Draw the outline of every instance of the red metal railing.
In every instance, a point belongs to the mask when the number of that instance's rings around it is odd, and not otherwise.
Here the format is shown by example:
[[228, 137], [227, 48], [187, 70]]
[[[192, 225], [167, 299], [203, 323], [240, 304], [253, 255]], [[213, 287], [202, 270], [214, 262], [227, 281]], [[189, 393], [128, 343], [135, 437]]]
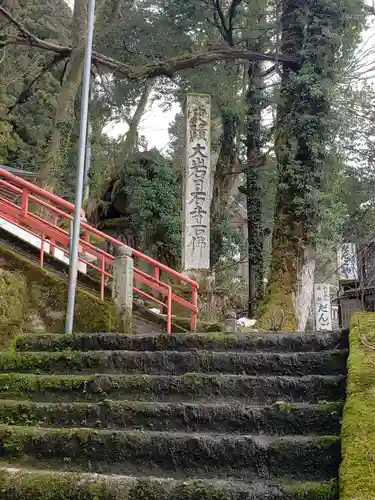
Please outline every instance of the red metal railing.
[[[70, 234], [67, 229], [71, 226], [74, 216], [74, 205], [59, 197], [35, 185], [0, 168], [0, 217], [32, 235], [37, 236], [40, 240], [40, 266], [44, 266], [44, 257], [46, 250], [53, 256], [59, 249], [65, 257], [69, 257]], [[133, 249], [133, 255], [138, 265], [134, 267], [134, 293], [159, 305], [166, 314], [167, 322], [167, 332], [171, 333], [172, 307], [175, 302], [191, 313], [191, 320], [190, 326], [192, 331], [196, 331], [198, 309], [197, 305], [198, 295], [198, 284], [186, 276]], [[104, 300], [106, 280], [111, 280], [114, 260], [114, 256], [95, 245], [95, 238], [106, 242], [115, 247], [125, 244], [109, 236], [82, 221], [81, 226], [81, 236], [79, 244], [79, 261], [85, 264], [92, 273], [100, 276], [100, 298]], [[185, 285], [187, 290], [191, 292], [191, 300], [182, 297], [173, 292], [172, 284], [174, 280]], [[143, 264], [147, 269], [151, 268], [151, 273], [139, 268], [138, 264]], [[167, 278], [168, 283], [160, 280], [161, 273]]]

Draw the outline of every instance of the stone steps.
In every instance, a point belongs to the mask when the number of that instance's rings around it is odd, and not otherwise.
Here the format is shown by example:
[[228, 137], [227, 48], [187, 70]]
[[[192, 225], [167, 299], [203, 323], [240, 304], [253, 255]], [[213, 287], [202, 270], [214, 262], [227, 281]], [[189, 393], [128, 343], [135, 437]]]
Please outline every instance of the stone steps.
[[[154, 477], [137, 477], [114, 475], [82, 474], [72, 473], [60, 473], [48, 471], [21, 469], [9, 467], [0, 467], [0, 490], [6, 490], [8, 500], [23, 500], [33, 498], [41, 500], [54, 498], [59, 499], [67, 499], [133, 500], [137, 499], [148, 500], [185, 500], [189, 499], [226, 500], [283, 500], [322, 500], [336, 497], [337, 485], [335, 481], [314, 483], [295, 483], [284, 485], [273, 481], [251, 482], [245, 483], [239, 482], [199, 480], [178, 481], [171, 479], [162, 479]], [[50, 496], [46, 497], [46, 490]], [[55, 491], [57, 496], [52, 496]]]
[[346, 332], [328, 332], [327, 334], [171, 335], [124, 335], [103, 333], [94, 335], [21, 335], [14, 341], [14, 351], [0, 353], [0, 493], [9, 500], [326, 500], [337, 500], [337, 474], [340, 461], [340, 419], [345, 396], [347, 341]]
[[208, 374], [193, 373], [180, 376], [156, 375], [42, 375], [15, 373], [2, 373], [0, 377], [0, 398], [42, 401], [99, 401], [110, 398], [116, 400], [128, 399], [146, 401], [238, 401], [252, 403], [272, 403], [276, 401], [295, 402], [342, 401], [345, 396], [345, 376], [341, 375], [334, 376], [312, 375], [300, 377], [278, 376], [259, 376]]
[[23, 401], [0, 400], [0, 422], [11, 425], [28, 425], [44, 427], [86, 427], [100, 429], [134, 429], [162, 431], [166, 429], [173, 431], [241, 433], [254, 433], [271, 435], [308, 434], [322, 435], [339, 433], [342, 403], [322, 403], [313, 405], [303, 404], [287, 404], [283, 403], [266, 406], [251, 406], [238, 403], [166, 403], [108, 400], [96, 403], [73, 402], [69, 403], [46, 403]]
[[328, 480], [336, 474], [340, 461], [340, 444], [338, 436], [320, 436], [316, 437], [288, 436], [281, 437], [204, 433], [181, 433], [150, 431], [118, 431], [75, 428], [65, 429], [54, 429], [26, 426], [0, 426], [0, 457], [9, 460], [20, 460], [24, 457], [33, 458], [36, 462], [51, 459], [59, 459], [88, 472], [96, 472], [128, 474], [156, 475], [177, 478], [200, 477], [217, 479], [224, 476], [245, 480], [261, 478], [266, 479], [275, 479], [279, 477], [308, 480]]
[[114, 374], [119, 373], [180, 375], [188, 373], [214, 373], [244, 375], [305, 375], [311, 373], [329, 375], [336, 375], [345, 371], [347, 354], [347, 350], [339, 350], [316, 352], [271, 353], [267, 352], [228, 352], [200, 351], [188, 352], [166, 351], [97, 351], [81, 352], [77, 351], [47, 352], [24, 352], [20, 353], [6, 352], [0, 353], [0, 371], [4, 372], [33, 373], [52, 373], [56, 374], [73, 373], [101, 373]]
[[296, 333], [292, 335], [279, 333], [246, 334], [224, 334], [220, 333], [202, 334], [195, 334], [127, 335], [112, 333], [61, 335], [46, 334], [38, 335], [23, 334], [18, 337], [15, 342], [16, 351], [61, 351], [68, 350], [79, 351], [102, 350], [155, 351], [188, 351], [193, 350], [232, 351], [296, 352], [331, 350], [347, 348], [347, 331], [335, 331], [322, 333]]

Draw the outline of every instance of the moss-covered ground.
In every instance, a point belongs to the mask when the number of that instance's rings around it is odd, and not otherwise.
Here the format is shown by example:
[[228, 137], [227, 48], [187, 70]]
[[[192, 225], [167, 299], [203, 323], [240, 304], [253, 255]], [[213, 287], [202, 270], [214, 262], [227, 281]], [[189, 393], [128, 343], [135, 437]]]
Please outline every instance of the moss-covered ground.
[[[27, 312], [35, 312], [44, 323], [48, 332], [55, 333], [60, 333], [64, 331], [65, 314], [67, 302], [67, 282], [62, 278], [40, 267], [7, 247], [1, 246], [0, 253], [3, 260], [0, 278], [0, 333], [4, 331], [3, 338], [0, 342], [5, 342], [15, 333], [21, 331]], [[108, 332], [115, 329], [115, 317], [113, 305], [103, 302], [96, 296], [84, 290], [78, 289], [76, 297], [75, 320], [74, 325], [76, 331], [83, 332]], [[11, 330], [5, 325], [12, 325]]]
[[337, 485], [335, 481], [319, 483], [307, 483], [300, 485], [277, 486], [273, 484], [257, 485], [247, 489], [238, 485], [224, 482], [192, 481], [179, 481], [167, 480], [161, 481], [155, 478], [134, 479], [128, 478], [116, 479], [116, 475], [101, 478], [97, 476], [65, 473], [55, 474], [48, 472], [23, 473], [19, 471], [12, 470], [0, 472], [0, 491], [6, 491], [6, 500], [113, 500], [252, 500], [258, 498], [264, 500], [278, 500], [282, 498], [289, 500], [330, 500], [336, 497]]
[[340, 500], [373, 500], [375, 496], [375, 313], [361, 313], [353, 316], [350, 333], [350, 351], [348, 363], [348, 376], [347, 397], [343, 415], [342, 430], [342, 455], [343, 459], [340, 471]]
[[306, 375], [312, 372], [318, 375], [339, 375], [345, 370], [346, 356], [346, 350], [335, 350], [324, 353], [301, 353], [223, 352], [199, 351], [195, 352], [163, 351], [152, 352], [148, 351], [93, 351], [81, 352], [77, 351], [45, 352], [0, 352], [0, 372], [7, 372], [16, 371], [26, 373], [52, 373], [56, 374], [73, 372], [80, 373], [135, 373], [175, 375], [182, 375], [188, 373], [214, 373], [240, 375], [245, 373], [249, 375], [275, 375], [290, 376], [295, 374]]
[[12, 272], [6, 269], [0, 268], [0, 350], [9, 347], [14, 337], [21, 332], [22, 326], [26, 318], [27, 311], [29, 307], [29, 301], [27, 291], [27, 283], [24, 276], [18, 272]]
[[194, 350], [205, 350], [219, 352], [233, 351], [240, 352], [245, 351], [260, 352], [305, 352], [318, 351], [323, 347], [328, 350], [347, 349], [347, 332], [338, 331], [327, 334], [322, 332], [314, 334], [310, 333], [297, 333], [293, 335], [287, 335], [279, 333], [258, 333], [250, 335], [218, 333], [200, 334], [187, 334], [135, 335], [126, 335], [113, 333], [62, 335], [19, 335], [15, 341], [16, 348], [20, 351], [58, 351], [71, 350], [75, 351], [104, 350], [112, 350], [119, 349], [135, 351], [161, 351], [170, 350], [182, 352]]

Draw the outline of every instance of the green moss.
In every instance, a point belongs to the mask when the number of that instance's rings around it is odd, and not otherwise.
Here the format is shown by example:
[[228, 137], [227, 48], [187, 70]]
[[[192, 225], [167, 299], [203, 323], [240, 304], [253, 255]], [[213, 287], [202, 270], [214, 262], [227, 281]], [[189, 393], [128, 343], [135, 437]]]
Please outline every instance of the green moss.
[[5, 348], [9, 346], [14, 338], [21, 330], [26, 314], [29, 305], [26, 282], [23, 276], [16, 272], [12, 272], [5, 269], [0, 269], [0, 348]]
[[271, 331], [293, 332], [297, 330], [297, 322], [295, 314], [295, 309], [293, 301], [293, 293], [284, 276], [280, 271], [279, 276], [279, 280], [274, 282], [270, 287], [259, 312], [259, 319], [256, 326], [258, 330]]
[[[229, 471], [235, 471], [238, 478], [245, 479], [250, 474], [254, 474], [261, 468], [267, 468], [271, 476], [288, 477], [295, 479], [304, 478], [308, 480], [332, 478], [338, 465], [340, 456], [338, 443], [331, 441], [330, 446], [322, 446], [322, 438], [313, 438], [300, 440], [275, 438], [262, 445], [255, 439], [248, 436], [238, 435], [217, 437], [204, 434], [193, 435], [181, 433], [159, 433], [140, 431], [118, 431], [81, 428], [54, 429], [35, 427], [0, 426], [0, 443], [3, 459], [25, 463], [25, 460], [51, 461], [58, 467], [62, 461], [68, 460], [81, 471], [125, 474], [134, 463], [139, 471], [148, 471], [151, 475], [160, 472], [158, 464], [163, 463], [163, 474], [172, 472], [177, 473], [188, 470], [195, 476], [205, 474], [208, 466], [217, 478]], [[226, 457], [225, 464], [218, 457]], [[244, 459], [247, 465], [243, 467]]]
[[262, 408], [251, 408], [239, 406], [232, 407], [223, 403], [218, 405], [178, 403], [165, 403], [129, 401], [115, 401], [106, 399], [99, 402], [41, 402], [0, 400], [0, 423], [12, 425], [35, 425], [45, 427], [77, 427], [81, 426], [94, 428], [127, 429], [140, 429], [158, 431], [163, 431], [167, 428], [171, 431], [202, 431], [256, 433], [263, 430], [280, 435], [303, 434], [313, 433], [320, 434], [333, 434], [339, 431], [340, 425], [339, 404], [333, 404], [320, 411], [318, 405], [307, 405], [303, 408], [299, 405], [284, 405], [286, 409], [281, 411], [278, 404]]
[[[29, 261], [6, 247], [1, 247], [0, 250], [6, 261], [7, 271], [20, 277], [26, 284], [26, 294], [29, 300], [28, 305], [29, 310], [37, 311], [46, 326], [47, 330], [52, 333], [61, 333], [64, 329], [67, 300], [67, 281]], [[86, 332], [113, 331], [116, 326], [114, 305], [102, 301], [96, 296], [84, 290], [79, 289], [76, 296], [74, 327], [75, 331]]]
[[[94, 476], [69, 473], [58, 474], [49, 472], [28, 473], [0, 471], [0, 491], [7, 500], [65, 500], [181, 500], [240, 500], [251, 497], [244, 491], [225, 484], [215, 485], [200, 481], [187, 481], [183, 483], [177, 481], [169, 480], [162, 483], [152, 479], [128, 480], [104, 480]], [[327, 483], [308, 483], [288, 489], [288, 498], [298, 500], [334, 500], [336, 496], [336, 485], [334, 481]]]
[[301, 373], [308, 373], [313, 370], [317, 373], [326, 374], [337, 374], [345, 368], [345, 357], [342, 351], [327, 353], [322, 356], [318, 353], [296, 353], [285, 356], [278, 366], [279, 355], [275, 353], [260, 354], [254, 353], [221, 352], [201, 351], [194, 352], [166, 351], [139, 351], [135, 352], [127, 351], [68, 351], [50, 352], [46, 351], [38, 352], [0, 352], [0, 371], [8, 372], [12, 371], [42, 373], [125, 373], [130, 374], [137, 373], [156, 374], [160, 373], [173, 376], [187, 373], [206, 374], [224, 373], [228, 374], [267, 375], [271, 374], [288, 375], [294, 375], [296, 369]]
[[175, 497], [182, 500], [227, 500], [231, 498], [228, 491], [213, 485], [202, 484], [198, 482], [194, 482], [186, 485], [181, 488], [179, 494]]
[[[55, 401], [61, 399], [75, 399], [79, 398], [83, 399], [104, 400], [108, 393], [114, 397], [120, 397], [131, 395], [136, 396], [145, 393], [153, 393], [152, 378], [142, 375], [121, 376], [71, 375], [38, 375], [14, 373], [4, 374], [3, 372], [0, 376], [0, 396], [10, 398], [35, 399], [41, 401], [48, 399], [52, 399]], [[155, 391], [159, 390], [157, 385]]]
[[[222, 332], [223, 328], [222, 324], [218, 321], [204, 321], [198, 320], [197, 329], [198, 333]], [[190, 330], [190, 318], [182, 317], [173, 317], [173, 323], [187, 332], [191, 331]], [[172, 328], [173, 330], [173, 325]]]
[[336, 479], [331, 481], [322, 483], [304, 483], [301, 485], [296, 486], [291, 489], [292, 491], [293, 499], [298, 500], [335, 500], [338, 496], [338, 487]]
[[7, 500], [33, 500], [37, 498], [40, 500], [72, 500], [76, 499], [83, 500], [130, 500], [129, 492], [131, 487], [127, 485], [106, 484], [104, 481], [97, 481], [93, 482], [88, 479], [85, 483], [79, 475], [61, 475], [40, 473], [34, 474], [12, 474], [5, 472], [0, 472], [0, 492], [5, 493]]
[[[75, 342], [76, 336], [64, 334], [45, 334], [33, 335], [21, 333], [15, 336], [12, 342], [12, 348], [16, 351], [55, 351], [70, 350], [76, 348]], [[91, 336], [85, 335], [86, 338]]]
[[374, 499], [375, 481], [375, 396], [374, 388], [375, 382], [375, 352], [371, 347], [375, 347], [375, 314], [367, 313], [361, 313], [354, 316], [351, 323], [350, 340], [350, 348], [348, 364], [348, 379], [347, 398], [344, 410], [342, 428], [342, 453], [343, 459], [340, 470], [340, 500], [370, 500]]

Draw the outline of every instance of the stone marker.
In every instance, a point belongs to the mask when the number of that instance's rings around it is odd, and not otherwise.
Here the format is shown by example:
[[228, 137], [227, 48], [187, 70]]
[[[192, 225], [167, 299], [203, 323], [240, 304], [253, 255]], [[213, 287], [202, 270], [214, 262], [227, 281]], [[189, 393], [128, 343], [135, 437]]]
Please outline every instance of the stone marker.
[[133, 288], [134, 262], [132, 256], [132, 249], [124, 245], [117, 248], [114, 262], [113, 273], [112, 297], [115, 304], [118, 320], [122, 327], [124, 333], [131, 333], [132, 327]]
[[186, 131], [185, 164], [183, 187], [183, 206], [182, 263], [184, 271], [210, 269], [210, 215], [211, 193], [211, 103], [210, 96], [205, 94], [188, 94], [186, 104]]

